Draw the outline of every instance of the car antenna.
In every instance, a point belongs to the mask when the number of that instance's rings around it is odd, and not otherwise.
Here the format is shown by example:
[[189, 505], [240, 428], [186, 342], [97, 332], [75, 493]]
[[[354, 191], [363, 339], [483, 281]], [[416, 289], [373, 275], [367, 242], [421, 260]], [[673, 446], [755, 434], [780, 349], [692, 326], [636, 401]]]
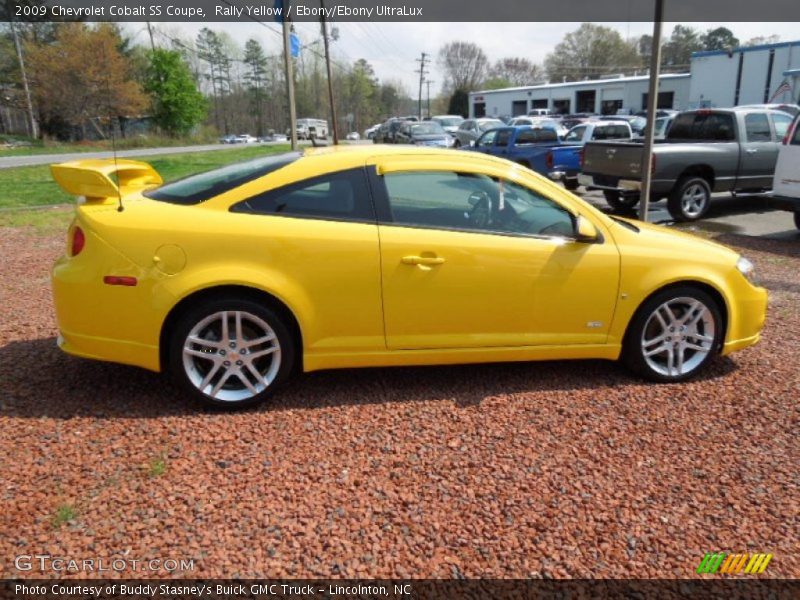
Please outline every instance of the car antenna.
[[[115, 170], [116, 183], [118, 199], [118, 203], [117, 212], [124, 212], [121, 189], [119, 180], [118, 169], [117, 150], [116, 146], [115, 129], [110, 102], [111, 93], [110, 78], [108, 73], [108, 69], [106, 69], [106, 76], [105, 78], [107, 105], [109, 116], [110, 133], [112, 146], [112, 151]], [[105, 46], [103, 46], [103, 53], [104, 63], [108, 65]]]

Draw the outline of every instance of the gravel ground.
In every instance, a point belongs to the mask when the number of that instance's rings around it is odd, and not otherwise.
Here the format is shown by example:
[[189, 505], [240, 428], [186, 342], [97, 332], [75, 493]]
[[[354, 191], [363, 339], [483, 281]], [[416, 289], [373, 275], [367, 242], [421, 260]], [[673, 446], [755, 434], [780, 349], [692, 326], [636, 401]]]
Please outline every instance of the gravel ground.
[[57, 351], [48, 280], [49, 265], [62, 250], [63, 236], [9, 228], [0, 230], [0, 465], [0, 576], [54, 576], [14, 570], [14, 556], [41, 553], [70, 558], [195, 558], [195, 570], [171, 575], [203, 577], [691, 577], [705, 552], [769, 552], [775, 555], [765, 575], [800, 578], [797, 428], [800, 415], [800, 245], [725, 234], [718, 239], [747, 251], [771, 293], [769, 316], [762, 343], [729, 359], [718, 359], [705, 379], [682, 385], [646, 385], [612, 363], [596, 361], [322, 372], [305, 376], [270, 405], [243, 414], [218, 414], [190, 405], [159, 375], [131, 368], [70, 358]]

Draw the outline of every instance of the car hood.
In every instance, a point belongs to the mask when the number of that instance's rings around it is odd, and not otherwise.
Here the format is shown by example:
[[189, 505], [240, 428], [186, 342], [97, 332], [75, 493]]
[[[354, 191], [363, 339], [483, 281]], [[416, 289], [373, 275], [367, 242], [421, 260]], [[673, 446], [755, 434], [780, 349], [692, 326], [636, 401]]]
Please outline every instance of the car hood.
[[[704, 258], [715, 262], [735, 264], [740, 255], [735, 251], [723, 245], [692, 234], [673, 229], [673, 228], [621, 217], [614, 217], [635, 227], [640, 231], [635, 235], [635, 243], [644, 247], [663, 247], [668, 244], [691, 259]], [[626, 227], [617, 223], [618, 227], [628, 233], [634, 233]]]

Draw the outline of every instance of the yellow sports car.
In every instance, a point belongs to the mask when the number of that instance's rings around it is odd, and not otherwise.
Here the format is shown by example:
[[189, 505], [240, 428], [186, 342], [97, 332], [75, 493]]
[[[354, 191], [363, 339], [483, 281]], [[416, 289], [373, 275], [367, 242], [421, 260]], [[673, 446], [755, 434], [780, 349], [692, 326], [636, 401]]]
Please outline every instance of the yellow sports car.
[[680, 381], [699, 373], [716, 353], [728, 354], [757, 342], [765, 318], [767, 292], [751, 283], [752, 264], [725, 247], [660, 227], [607, 216], [531, 170], [502, 159], [454, 150], [369, 146], [321, 148], [254, 159], [165, 184], [149, 164], [134, 161], [86, 160], [52, 166], [53, 175], [64, 190], [80, 197], [65, 254], [53, 267], [53, 289], [62, 349], [70, 354], [170, 372], [187, 391], [213, 405], [242, 406], [260, 402], [298, 371], [353, 367], [592, 358], [622, 360], [639, 375], [660, 382]]

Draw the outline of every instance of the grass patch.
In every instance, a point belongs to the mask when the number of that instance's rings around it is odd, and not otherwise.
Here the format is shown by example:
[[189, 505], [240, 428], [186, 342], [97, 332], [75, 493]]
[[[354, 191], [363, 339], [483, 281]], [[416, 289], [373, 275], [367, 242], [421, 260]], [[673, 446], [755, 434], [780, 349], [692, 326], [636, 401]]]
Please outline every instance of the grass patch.
[[74, 214], [74, 206], [68, 205], [51, 208], [11, 210], [0, 212], [0, 227], [10, 227], [14, 228], [25, 227], [30, 227], [39, 233], [47, 234], [59, 232], [65, 232]]
[[77, 510], [71, 505], [67, 504], [63, 504], [58, 506], [52, 520], [53, 528], [59, 528], [65, 524], [77, 518]]
[[167, 469], [167, 462], [165, 456], [161, 456], [156, 458], [151, 459], [148, 465], [147, 472], [149, 476], [154, 478], [164, 475]]
[[64, 142], [27, 138], [23, 136], [0, 135], [0, 157], [89, 152], [98, 151], [111, 151], [115, 146], [117, 150], [141, 148], [154, 148], [211, 144], [217, 142], [217, 135], [204, 134], [190, 138], [175, 138], [164, 136], [145, 136], [141, 135], [118, 139], [113, 144], [110, 139], [75, 142]]
[[[74, 198], [61, 190], [51, 176], [49, 166], [41, 165], [4, 169], [0, 169], [0, 209], [34, 207], [75, 202]], [[238, 149], [139, 157], [133, 159], [150, 163], [161, 175], [165, 181], [169, 181], [239, 161], [289, 151], [289, 145], [268, 146], [254, 145], [247, 145]]]

